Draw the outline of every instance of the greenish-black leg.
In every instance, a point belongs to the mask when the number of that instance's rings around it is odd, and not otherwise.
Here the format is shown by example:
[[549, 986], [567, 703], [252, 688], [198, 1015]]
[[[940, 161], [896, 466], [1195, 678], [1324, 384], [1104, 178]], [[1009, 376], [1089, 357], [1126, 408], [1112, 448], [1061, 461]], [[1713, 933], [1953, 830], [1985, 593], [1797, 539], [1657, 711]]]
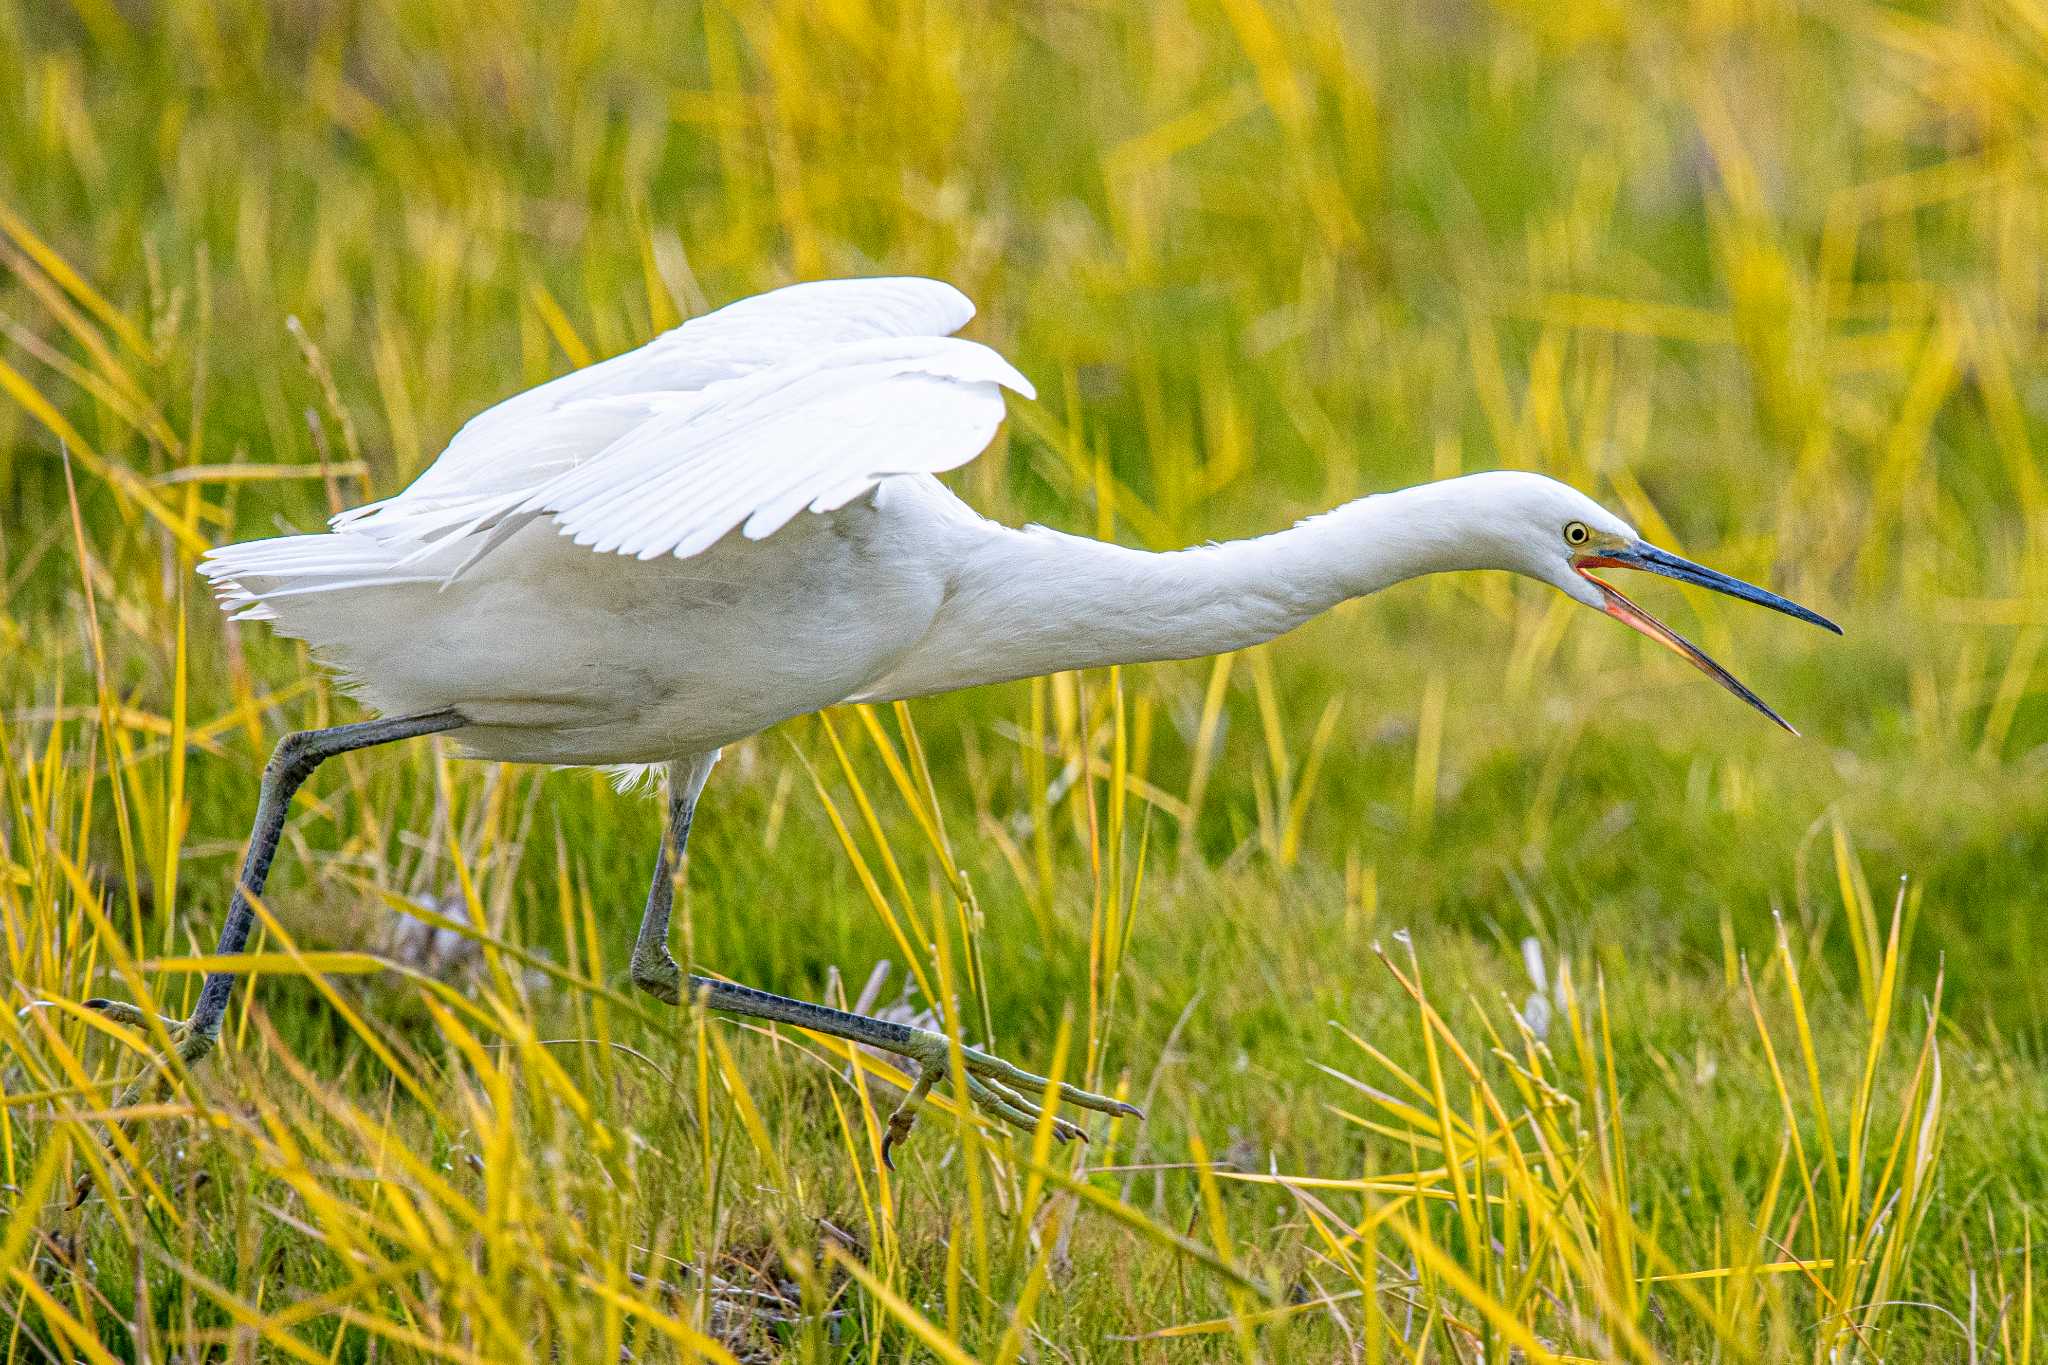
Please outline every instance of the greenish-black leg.
[[[251, 899], [262, 894], [282, 836], [292, 797], [323, 761], [346, 752], [454, 729], [466, 723], [456, 711], [446, 710], [421, 715], [384, 718], [284, 736], [264, 769], [255, 820], [241, 875], [233, 889], [215, 956], [224, 957], [242, 952], [253, 929], [254, 917]], [[192, 1017], [171, 1027], [178, 1057], [189, 1066], [210, 1053], [217, 1044], [237, 973], [217, 971], [208, 974]], [[126, 1002], [95, 998], [83, 1002], [117, 1023], [147, 1027], [147, 1016], [138, 1007]]]
[[[280, 741], [264, 770], [250, 841], [241, 874], [233, 889], [215, 955], [225, 957], [242, 952], [251, 934], [255, 918], [251, 900], [262, 895], [283, 834], [291, 800], [321, 763], [342, 753], [455, 729], [466, 723], [453, 709], [417, 715], [383, 718], [318, 730], [289, 733]], [[207, 974], [193, 1016], [181, 1022], [163, 1018], [179, 1063], [188, 1070], [216, 1048], [237, 973], [217, 971]], [[124, 1110], [148, 1094], [152, 1086], [167, 1089], [176, 1077], [166, 1058], [157, 1060], [121, 1093], [114, 1107]], [[82, 1003], [114, 1022], [147, 1030], [153, 1022], [147, 1013], [129, 1002], [94, 997]], [[76, 1195], [82, 1199], [89, 1185], [82, 1181]]]
[[635, 985], [671, 1005], [681, 1004], [683, 976], [667, 945], [674, 896], [697, 802], [719, 753], [715, 750], [670, 763], [668, 813], [642, 920], [631, 959], [630, 974]]
[[[678, 867], [681, 863], [699, 797], [717, 753], [671, 764], [669, 813], [631, 965], [633, 983], [669, 1004], [681, 1003], [683, 991], [709, 1009], [788, 1024], [886, 1051], [912, 1061], [917, 1073], [908, 1093], [889, 1118], [882, 1143], [882, 1160], [890, 1165], [891, 1150], [911, 1132], [916, 1112], [937, 1079], [950, 1071], [953, 1046], [945, 1034], [777, 995], [734, 983], [681, 972], [666, 946]], [[985, 1113], [1029, 1132], [1043, 1114], [1040, 1099], [1053, 1082], [983, 1051], [962, 1045], [959, 1050], [969, 1098]], [[1063, 1083], [1056, 1088], [1060, 1101], [1086, 1110], [1143, 1118], [1136, 1106]], [[1087, 1137], [1081, 1126], [1055, 1115], [1051, 1132], [1061, 1141]]]

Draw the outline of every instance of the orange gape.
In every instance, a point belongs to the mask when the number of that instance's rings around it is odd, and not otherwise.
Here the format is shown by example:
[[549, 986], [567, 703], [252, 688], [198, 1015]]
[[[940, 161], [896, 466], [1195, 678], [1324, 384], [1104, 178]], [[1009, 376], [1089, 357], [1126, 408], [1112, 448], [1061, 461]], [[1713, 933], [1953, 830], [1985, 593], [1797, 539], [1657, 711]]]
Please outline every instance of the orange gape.
[[1797, 736], [1798, 731], [1764, 703], [1745, 685], [1688, 640], [1655, 618], [1614, 587], [1586, 571], [1596, 567], [1634, 567], [1623, 561], [1596, 554], [1577, 557], [1573, 562], [1582, 575], [1600, 590], [1604, 599], [1603, 612], [1645, 635], [1746, 700], [1787, 731]]

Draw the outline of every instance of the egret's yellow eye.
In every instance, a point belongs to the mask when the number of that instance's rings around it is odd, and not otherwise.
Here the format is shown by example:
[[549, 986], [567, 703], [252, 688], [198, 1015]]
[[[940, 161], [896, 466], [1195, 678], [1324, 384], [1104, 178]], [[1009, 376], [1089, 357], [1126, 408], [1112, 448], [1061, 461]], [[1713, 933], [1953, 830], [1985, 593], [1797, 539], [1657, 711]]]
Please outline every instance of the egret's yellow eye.
[[1590, 530], [1583, 522], [1574, 521], [1567, 524], [1564, 529], [1564, 536], [1568, 543], [1574, 546], [1583, 546], [1590, 540]]

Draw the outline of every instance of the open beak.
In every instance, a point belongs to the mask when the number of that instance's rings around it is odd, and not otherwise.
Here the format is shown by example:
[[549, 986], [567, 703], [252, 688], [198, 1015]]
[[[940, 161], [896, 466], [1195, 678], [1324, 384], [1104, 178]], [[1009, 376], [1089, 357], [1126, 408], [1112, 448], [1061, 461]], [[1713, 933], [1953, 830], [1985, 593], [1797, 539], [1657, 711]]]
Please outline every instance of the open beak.
[[1680, 656], [1793, 735], [1799, 733], [1758, 696], [1704, 652], [1588, 571], [1605, 567], [1637, 569], [1705, 587], [1738, 599], [1761, 605], [1841, 634], [1840, 627], [1814, 612], [1773, 593], [1636, 540], [1630, 545], [1574, 557], [1573, 567], [1602, 593], [1604, 611]]

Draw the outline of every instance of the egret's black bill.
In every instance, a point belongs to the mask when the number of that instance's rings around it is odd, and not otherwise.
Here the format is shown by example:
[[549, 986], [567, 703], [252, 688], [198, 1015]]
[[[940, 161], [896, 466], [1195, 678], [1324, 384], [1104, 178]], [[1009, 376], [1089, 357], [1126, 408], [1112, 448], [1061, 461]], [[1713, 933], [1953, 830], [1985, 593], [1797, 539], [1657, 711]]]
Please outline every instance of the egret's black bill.
[[1781, 596], [1638, 541], [1631, 545], [1577, 557], [1573, 565], [1602, 593], [1606, 613], [1671, 650], [1790, 733], [1799, 733], [1752, 691], [1691, 642], [1662, 623], [1610, 586], [1587, 571], [1603, 567], [1638, 569], [1690, 583], [1769, 608], [1841, 634], [1840, 627], [1816, 613]]

